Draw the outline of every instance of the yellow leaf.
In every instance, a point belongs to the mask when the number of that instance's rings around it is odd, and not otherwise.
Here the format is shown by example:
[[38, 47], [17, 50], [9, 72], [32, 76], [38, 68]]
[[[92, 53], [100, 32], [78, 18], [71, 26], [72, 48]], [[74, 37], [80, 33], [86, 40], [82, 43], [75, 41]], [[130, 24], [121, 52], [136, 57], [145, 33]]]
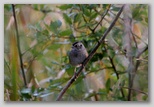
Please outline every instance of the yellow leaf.
[[[139, 26], [141, 26], [137, 23], [136, 22], [133, 26], [133, 30], [132, 28], [133, 33], [136, 35], [135, 37], [138, 44], [140, 41], [139, 39], [141, 38], [141, 30]], [[137, 36], [137, 37], [136, 38], [136, 36]]]

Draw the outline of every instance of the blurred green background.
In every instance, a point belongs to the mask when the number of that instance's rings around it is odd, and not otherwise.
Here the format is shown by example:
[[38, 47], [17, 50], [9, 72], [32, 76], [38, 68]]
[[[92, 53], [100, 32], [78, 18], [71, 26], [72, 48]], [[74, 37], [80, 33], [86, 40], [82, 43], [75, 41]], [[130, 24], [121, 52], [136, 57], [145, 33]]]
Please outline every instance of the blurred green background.
[[[72, 44], [76, 41], [82, 41], [87, 50], [89, 54], [98, 41], [110, 25], [122, 5], [110, 4], [18, 4], [14, 5], [17, 24], [17, 29], [15, 26], [15, 20], [13, 14], [13, 9], [11, 4], [5, 4], [4, 7], [4, 101], [55, 101], [58, 95], [67, 82], [74, 74], [74, 68], [69, 63], [68, 56], [67, 56]], [[129, 16], [131, 20], [131, 35], [133, 35], [131, 39], [131, 53], [133, 65], [130, 65], [126, 50], [123, 48], [127, 43], [125, 39], [125, 25], [124, 21], [125, 13], [122, 14], [104, 41], [98, 49], [93, 57], [85, 68], [86, 72], [86, 78], [81, 74], [73, 84], [71, 85], [62, 98], [63, 101], [129, 101], [130, 89], [131, 91], [131, 101], [148, 101], [148, 5], [144, 4], [134, 4], [129, 6]], [[130, 88], [129, 71], [132, 67], [138, 68], [133, 72], [135, 76], [132, 81], [133, 85]], [[138, 58], [136, 55], [145, 48], [145, 49]], [[23, 77], [23, 70], [26, 78]], [[18, 35], [16, 32], [18, 29]]]

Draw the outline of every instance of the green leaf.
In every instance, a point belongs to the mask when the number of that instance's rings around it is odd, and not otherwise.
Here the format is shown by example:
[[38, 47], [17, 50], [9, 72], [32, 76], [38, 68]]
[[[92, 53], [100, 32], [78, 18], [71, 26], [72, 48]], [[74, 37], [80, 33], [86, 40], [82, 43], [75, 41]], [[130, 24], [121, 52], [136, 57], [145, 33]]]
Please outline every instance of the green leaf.
[[72, 30], [71, 29], [67, 29], [67, 30], [62, 31], [58, 34], [61, 36], [67, 36], [72, 34]]
[[[44, 22], [45, 28], [48, 30], [50, 30], [50, 26], [48, 25]], [[51, 23], [50, 22], [50, 24], [51, 24]]]
[[108, 94], [105, 88], [101, 89], [99, 89], [98, 94], [100, 95], [100, 99], [104, 101], [105, 100], [107, 100], [107, 94]]
[[51, 22], [50, 27], [51, 25], [51, 23], [54, 27], [58, 28], [61, 27], [62, 23], [60, 20], [55, 20], [57, 21]]
[[49, 86], [50, 89], [56, 88], [62, 84], [62, 82], [57, 82], [59, 83], [56, 83], [52, 85]]
[[31, 89], [29, 88], [25, 88], [21, 90], [21, 93], [24, 94], [31, 93]]
[[91, 14], [90, 11], [86, 8], [84, 8], [83, 13], [84, 11], [83, 15], [84, 13], [88, 18]]
[[41, 97], [46, 97], [51, 95], [55, 93], [53, 92], [49, 92], [51, 93], [46, 93], [39, 96]]
[[103, 54], [101, 53], [96, 53], [91, 60], [93, 62], [97, 61], [103, 58]]
[[70, 40], [72, 43], [76, 41], [75, 39], [76, 39], [72, 33], [70, 36]]
[[142, 98], [145, 102], [148, 98], [148, 96], [143, 96]]
[[117, 97], [115, 98], [119, 101], [127, 101], [126, 98], [122, 97]]
[[134, 11], [132, 11], [132, 18], [134, 18], [134, 19], [138, 18], [139, 14], [139, 10], [138, 9], [134, 9]]
[[68, 81], [70, 78], [59, 78], [61, 79], [50, 80], [50, 84], [48, 88], [50, 89], [57, 88], [62, 84]]
[[57, 65], [61, 65], [59, 63], [55, 61], [51, 61], [51, 63]]
[[102, 36], [103, 34], [107, 29], [106, 27], [102, 26], [99, 32], [101, 33]]
[[21, 96], [23, 99], [24, 100], [29, 100], [33, 97], [31, 97], [32, 92], [30, 88], [25, 88], [20, 91]]
[[25, 101], [26, 98], [26, 100], [30, 100], [32, 98], [31, 95], [31, 94], [26, 93], [25, 95], [25, 93], [21, 95]]
[[90, 20], [94, 20], [94, 17], [95, 19], [98, 14], [99, 13], [93, 12], [90, 17]]
[[62, 46], [59, 44], [53, 44], [47, 47], [49, 48], [47, 49], [52, 50], [56, 50]]
[[69, 18], [67, 14], [63, 13], [63, 17], [68, 24], [72, 24], [71, 18], [70, 17]]
[[73, 67], [69, 65], [67, 65], [66, 71], [69, 76], [73, 76], [75, 67]]
[[60, 28], [62, 24], [63, 23], [59, 20], [57, 20], [55, 21], [50, 23], [50, 30], [57, 34], [58, 32], [58, 28]]
[[75, 15], [74, 18], [74, 23], [79, 22], [81, 20], [82, 16], [82, 15], [83, 14], [79, 13]]
[[19, 97], [18, 90], [19, 86], [18, 88], [18, 84], [20, 77], [19, 72], [20, 74], [20, 70], [18, 66], [19, 66], [19, 61], [17, 60], [19, 60], [18, 56], [19, 58], [18, 54], [19, 56], [18, 52], [16, 40], [14, 33], [11, 33], [13, 34], [9, 37], [11, 38], [10, 45], [10, 54], [12, 58], [10, 62], [11, 66], [11, 79], [10, 84], [12, 85], [11, 89], [12, 93], [11, 93], [10, 97], [12, 101], [17, 101]]
[[72, 68], [70, 68], [66, 70], [68, 75], [71, 76], [75, 75], [74, 74], [74, 69]]
[[35, 29], [39, 29], [37, 30], [42, 31], [42, 28], [40, 22], [39, 22], [37, 23], [36, 23], [35, 27], [37, 28]]
[[45, 6], [44, 4], [34, 4], [32, 5], [33, 9], [34, 9], [38, 11], [43, 10]]
[[9, 4], [4, 4], [4, 10], [10, 11], [12, 8], [13, 7]]
[[31, 92], [34, 93], [35, 92], [35, 88], [34, 84], [31, 88]]
[[79, 83], [83, 80], [83, 76], [79, 76], [81, 77], [78, 77], [74, 83], [74, 84], [78, 84]]
[[32, 5], [33, 9], [38, 10], [38, 5], [36, 4], [34, 4]]
[[107, 9], [107, 7], [111, 4], [104, 4], [102, 5], [103, 9]]
[[91, 9], [89, 10], [94, 9], [98, 7], [98, 4], [89, 4], [88, 9]]
[[111, 9], [111, 10], [115, 11], [119, 11], [120, 9], [120, 7], [117, 7], [113, 5]]
[[66, 10], [72, 8], [73, 4], [65, 4], [58, 7], [59, 8], [62, 10]]
[[61, 27], [62, 23], [60, 20], [57, 20], [56, 23], [57, 23], [57, 27]]
[[46, 29], [42, 31], [42, 34], [46, 36], [50, 35], [49, 34], [48, 29], [47, 31]]
[[106, 85], [105, 83], [107, 91], [108, 93], [110, 89], [110, 85], [111, 83], [110, 78], [109, 78], [106, 83]]

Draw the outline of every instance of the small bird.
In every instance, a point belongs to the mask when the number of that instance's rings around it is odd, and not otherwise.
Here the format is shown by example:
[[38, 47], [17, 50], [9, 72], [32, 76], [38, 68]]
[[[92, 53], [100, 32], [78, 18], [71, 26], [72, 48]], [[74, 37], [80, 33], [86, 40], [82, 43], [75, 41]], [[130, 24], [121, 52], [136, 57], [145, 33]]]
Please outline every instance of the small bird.
[[83, 42], [78, 41], [72, 44], [72, 48], [70, 52], [69, 53], [69, 60], [70, 64], [77, 67], [81, 66], [83, 61], [88, 57], [88, 54], [86, 49], [82, 43]]

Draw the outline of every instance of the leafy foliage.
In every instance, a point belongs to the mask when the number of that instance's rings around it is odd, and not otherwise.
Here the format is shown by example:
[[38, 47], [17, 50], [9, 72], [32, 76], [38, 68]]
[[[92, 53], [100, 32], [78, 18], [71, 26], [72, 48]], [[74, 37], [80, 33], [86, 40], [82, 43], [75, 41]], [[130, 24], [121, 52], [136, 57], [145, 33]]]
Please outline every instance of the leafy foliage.
[[[121, 6], [112, 4], [73, 4], [53, 5], [41, 4], [21, 5], [19, 4], [15, 5], [19, 37], [20, 43], [17, 43], [16, 38], [16, 34], [14, 26], [14, 22], [12, 19], [12, 6], [9, 4], [5, 4], [4, 7], [4, 58], [4, 100], [7, 101], [54, 101], [60, 92], [73, 75], [75, 68], [69, 64], [68, 55], [72, 43], [76, 41], [82, 41], [89, 53], [91, 52], [98, 41], [103, 35], [115, 17]], [[98, 49], [95, 54], [85, 67], [85, 74], [81, 74], [66, 92], [61, 100], [68, 101], [127, 101], [129, 87], [129, 74], [127, 71], [129, 67], [128, 65], [129, 61], [123, 48], [123, 39], [124, 35], [123, 33], [124, 27], [122, 14], [111, 31], [108, 36]], [[132, 38], [133, 49], [131, 54], [134, 56], [134, 62], [140, 61], [135, 75], [134, 84], [132, 96], [132, 100], [137, 101], [144, 101], [148, 100], [148, 49], [138, 58], [135, 57], [140, 47], [145, 48], [142, 46], [148, 45], [148, 36], [142, 36], [146, 32], [146, 28], [148, 28], [148, 5], [143, 5], [131, 5], [132, 17], [132, 21], [135, 22], [133, 27], [134, 37], [136, 41]], [[21, 56], [23, 60], [24, 71], [26, 75], [27, 88], [24, 85], [22, 74], [18, 60], [20, 54], [18, 52], [16, 45], [19, 45], [22, 52]]]

